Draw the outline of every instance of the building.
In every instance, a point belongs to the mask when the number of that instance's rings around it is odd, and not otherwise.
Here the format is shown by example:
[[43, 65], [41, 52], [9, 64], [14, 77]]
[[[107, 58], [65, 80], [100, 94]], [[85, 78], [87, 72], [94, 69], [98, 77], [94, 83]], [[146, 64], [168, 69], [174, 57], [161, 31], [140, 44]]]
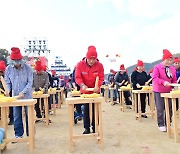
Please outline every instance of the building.
[[56, 73], [59, 77], [59, 75], [68, 76], [72, 73], [70, 67], [69, 69], [65, 63], [64, 65], [62, 58], [60, 56], [56, 56], [55, 59], [54, 64], [52, 64], [50, 70], [52, 70], [56, 71]]

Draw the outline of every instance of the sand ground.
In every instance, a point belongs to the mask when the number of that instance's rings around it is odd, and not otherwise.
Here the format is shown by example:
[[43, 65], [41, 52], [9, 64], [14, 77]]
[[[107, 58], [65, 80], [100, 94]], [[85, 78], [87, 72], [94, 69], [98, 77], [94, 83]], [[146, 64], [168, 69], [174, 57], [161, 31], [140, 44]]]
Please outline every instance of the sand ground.
[[[168, 138], [166, 133], [160, 132], [157, 127], [156, 120], [149, 117], [146, 119], [142, 119], [142, 122], [135, 120], [135, 114], [133, 110], [127, 109], [121, 113], [119, 104], [113, 106], [109, 103], [102, 104], [103, 114], [104, 145], [103, 151], [96, 142], [95, 138], [89, 138], [76, 140], [74, 150], [74, 154], [107, 154], [111, 153], [116, 154], [143, 154], [147, 153], [152, 154], [180, 154], [180, 143], [174, 143], [173, 138]], [[69, 145], [68, 122], [68, 107], [64, 102], [61, 109], [57, 109], [57, 116], [49, 115], [52, 122], [47, 128], [44, 123], [40, 123], [36, 124], [35, 146], [36, 146], [34, 153], [37, 154], [65, 154], [69, 153]], [[2, 154], [28, 154], [28, 145], [25, 143], [10, 144], [6, 147], [8, 148]], [[81, 134], [83, 131], [83, 122], [81, 121], [74, 126], [74, 132]], [[8, 136], [13, 136], [13, 126], [9, 126], [8, 131]]]

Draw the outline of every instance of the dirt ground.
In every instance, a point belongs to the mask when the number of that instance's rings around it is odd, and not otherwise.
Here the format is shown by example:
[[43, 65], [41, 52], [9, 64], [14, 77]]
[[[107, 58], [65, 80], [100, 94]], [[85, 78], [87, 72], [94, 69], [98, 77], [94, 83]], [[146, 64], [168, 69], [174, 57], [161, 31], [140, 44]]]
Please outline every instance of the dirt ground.
[[[74, 154], [107, 154], [111, 153], [116, 154], [143, 154], [147, 153], [152, 154], [180, 154], [180, 143], [174, 143], [173, 138], [168, 138], [166, 133], [160, 132], [157, 127], [156, 120], [149, 117], [146, 119], [142, 119], [142, 122], [135, 120], [135, 115], [134, 111], [130, 109], [126, 109], [125, 112], [121, 112], [119, 104], [113, 106], [109, 103], [102, 104], [103, 114], [104, 145], [103, 151], [96, 142], [95, 138], [89, 138], [76, 140], [74, 150]], [[47, 128], [44, 123], [40, 123], [36, 124], [35, 146], [36, 146], [34, 153], [37, 154], [69, 154], [69, 145], [68, 122], [68, 106], [64, 103], [61, 109], [57, 109], [57, 116], [49, 115], [52, 122]], [[27, 143], [18, 143], [16, 144], [8, 144], [7, 149], [2, 154], [28, 154], [28, 147]], [[74, 126], [74, 132], [81, 134], [83, 131], [83, 122], [81, 121]], [[13, 126], [9, 126], [8, 131], [8, 136], [13, 136]]]

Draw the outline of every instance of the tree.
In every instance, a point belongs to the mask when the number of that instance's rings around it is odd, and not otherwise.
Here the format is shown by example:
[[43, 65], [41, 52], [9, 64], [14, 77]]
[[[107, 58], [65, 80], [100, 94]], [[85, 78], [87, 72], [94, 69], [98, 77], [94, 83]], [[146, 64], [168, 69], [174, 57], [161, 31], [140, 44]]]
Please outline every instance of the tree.
[[5, 62], [7, 65], [7, 57], [9, 56], [9, 52], [5, 49], [0, 49], [0, 60], [6, 61]]

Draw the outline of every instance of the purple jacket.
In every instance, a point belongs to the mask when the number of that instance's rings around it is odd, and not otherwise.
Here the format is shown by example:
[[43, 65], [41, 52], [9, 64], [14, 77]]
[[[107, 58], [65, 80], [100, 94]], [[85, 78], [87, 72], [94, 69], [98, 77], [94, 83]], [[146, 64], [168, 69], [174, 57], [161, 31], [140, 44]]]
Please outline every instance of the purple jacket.
[[164, 86], [164, 82], [167, 81], [170, 83], [176, 83], [177, 79], [176, 78], [176, 71], [174, 67], [172, 66], [169, 67], [172, 74], [172, 78], [168, 78], [166, 75], [165, 70], [165, 66], [161, 63], [159, 64], [155, 66], [154, 65], [153, 75], [152, 73], [153, 86], [153, 90], [154, 92], [165, 93], [170, 92], [172, 89], [172, 87], [166, 87]]

